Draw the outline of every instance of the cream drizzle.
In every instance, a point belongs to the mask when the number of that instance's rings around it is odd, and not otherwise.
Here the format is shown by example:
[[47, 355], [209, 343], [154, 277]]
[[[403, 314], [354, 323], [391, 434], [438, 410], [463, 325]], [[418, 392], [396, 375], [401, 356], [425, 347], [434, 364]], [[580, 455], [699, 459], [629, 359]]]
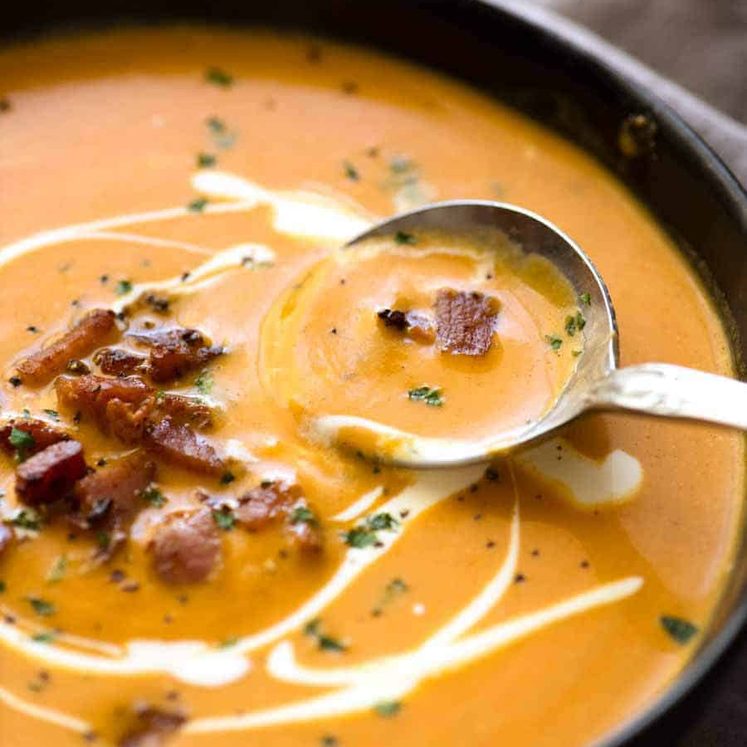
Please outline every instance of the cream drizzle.
[[[414, 651], [365, 663], [357, 667], [319, 670], [303, 667], [295, 662], [292, 644], [284, 639], [338, 598], [362, 572], [390, 550], [420, 513], [477, 479], [482, 468], [470, 467], [438, 473], [420, 473], [415, 483], [380, 508], [391, 513], [410, 512], [398, 532], [381, 532], [382, 546], [349, 550], [334, 576], [291, 615], [271, 626], [244, 638], [231, 648], [218, 650], [203, 641], [131, 641], [122, 648], [61, 636], [64, 646], [34, 642], [21, 630], [4, 622], [0, 627], [0, 640], [27, 657], [70, 670], [113, 676], [167, 674], [184, 682], [213, 688], [240, 679], [250, 671], [249, 653], [268, 644], [277, 643], [265, 663], [270, 674], [286, 681], [313, 686], [337, 686], [343, 689], [325, 695], [243, 715], [197, 719], [186, 726], [186, 732], [207, 733], [322, 718], [368, 708], [380, 700], [405, 696], [424, 678], [438, 676], [555, 622], [625, 598], [639, 589], [643, 580], [633, 577], [600, 586], [527, 615], [520, 616], [465, 636], [505, 595], [517, 562], [520, 530], [518, 506], [514, 510], [507, 554], [496, 574], [470, 602]], [[18, 257], [47, 246], [80, 239], [127, 241], [211, 256], [183, 282], [180, 278], [136, 286], [119, 304], [131, 302], [136, 295], [150, 289], [191, 292], [210, 283], [225, 272], [246, 265], [244, 257], [253, 257], [249, 265], [264, 266], [275, 260], [271, 249], [260, 245], [239, 245], [217, 252], [198, 245], [109, 230], [139, 224], [194, 216], [184, 206], [94, 221], [42, 232], [0, 248], [0, 267]], [[273, 208], [275, 230], [286, 235], [345, 241], [371, 225], [360, 210], [311, 192], [273, 192], [233, 174], [201, 171], [193, 176], [193, 187], [202, 194], [233, 202], [206, 205], [205, 213], [245, 212], [263, 204]], [[615, 487], [622, 457], [616, 456], [613, 466], [584, 481], [592, 466], [579, 459], [573, 462], [575, 474], [565, 481], [572, 490], [581, 484], [584, 504], [618, 492]], [[84, 732], [91, 728], [84, 721], [55, 710], [35, 705], [0, 687], [0, 700], [13, 709], [70, 730]], [[359, 498], [334, 518], [340, 521], [350, 521], [370, 509], [382, 494], [378, 488]], [[533, 463], [530, 452], [524, 463], [541, 470], [542, 454]], [[617, 451], [629, 460], [624, 470], [632, 474], [634, 458]], [[72, 650], [74, 645], [98, 651], [101, 655]], [[560, 479], [554, 471], [549, 477]]]

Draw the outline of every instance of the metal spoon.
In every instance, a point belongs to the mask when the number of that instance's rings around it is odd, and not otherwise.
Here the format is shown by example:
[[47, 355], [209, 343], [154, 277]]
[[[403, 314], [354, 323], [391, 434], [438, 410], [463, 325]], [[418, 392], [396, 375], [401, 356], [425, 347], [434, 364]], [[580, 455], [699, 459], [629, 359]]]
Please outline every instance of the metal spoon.
[[318, 433], [333, 441], [355, 448], [384, 462], [415, 468], [447, 467], [490, 460], [494, 456], [546, 437], [584, 412], [591, 410], [629, 410], [659, 416], [694, 419], [747, 430], [747, 383], [675, 365], [654, 363], [619, 368], [618, 331], [611, 299], [605, 283], [588, 257], [573, 240], [548, 221], [533, 212], [511, 205], [486, 201], [451, 201], [431, 205], [385, 220], [348, 242], [348, 248], [372, 238], [392, 236], [399, 231], [410, 233], [435, 229], [459, 235], [479, 230], [493, 229], [503, 233], [529, 253], [537, 253], [547, 258], [567, 277], [579, 295], [588, 294], [590, 303], [584, 306], [584, 346], [574, 373], [552, 407], [538, 420], [485, 438], [472, 440], [422, 437], [367, 419], [342, 415], [321, 416], [313, 424]]

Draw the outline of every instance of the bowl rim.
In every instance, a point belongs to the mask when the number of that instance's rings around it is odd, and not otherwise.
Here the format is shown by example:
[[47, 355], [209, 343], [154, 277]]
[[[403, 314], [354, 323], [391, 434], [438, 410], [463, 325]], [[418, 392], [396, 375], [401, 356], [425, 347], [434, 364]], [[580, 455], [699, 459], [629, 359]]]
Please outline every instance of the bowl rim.
[[[520, 6], [510, 0], [467, 0], [468, 4], [483, 7], [508, 17], [527, 31], [541, 36], [566, 53], [570, 50], [598, 73], [653, 114], [657, 122], [676, 145], [691, 154], [734, 221], [747, 238], [747, 193], [737, 178], [711, 146], [667, 103], [643, 83], [637, 81], [614, 59], [618, 56], [606, 52], [618, 51], [611, 44], [560, 16], [557, 23], [550, 12], [524, 5]], [[629, 743], [658, 721], [698, 685], [731, 645], [747, 623], [747, 587], [740, 594], [735, 606], [727, 614], [722, 628], [693, 655], [683, 669], [648, 703], [613, 730], [598, 740], [597, 747], [620, 747]], [[742, 533], [747, 532], [747, 526], [742, 526]], [[640, 65], [634, 59], [632, 65]]]

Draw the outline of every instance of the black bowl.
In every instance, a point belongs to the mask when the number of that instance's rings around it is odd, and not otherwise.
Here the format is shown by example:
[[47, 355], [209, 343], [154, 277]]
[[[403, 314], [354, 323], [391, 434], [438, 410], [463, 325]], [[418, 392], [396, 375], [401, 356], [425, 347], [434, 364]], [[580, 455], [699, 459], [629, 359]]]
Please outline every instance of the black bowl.
[[[722, 162], [682, 120], [650, 92], [630, 82], [603, 54], [588, 51], [549, 24], [531, 21], [490, 0], [273, 0], [269, 2], [183, 0], [179, 2], [124, 0], [68, 0], [64, 3], [12, 4], [4, 9], [1, 35], [15, 37], [80, 26], [112, 25], [127, 21], [164, 22], [186, 20], [214, 23], [270, 25], [315, 33], [373, 46], [460, 78], [520, 110], [582, 146], [621, 179], [653, 213], [691, 261], [715, 299], [727, 323], [738, 368], [743, 372], [747, 349], [747, 196]], [[732, 643], [747, 618], [747, 529], [744, 525], [736, 562], [711, 624], [690, 664], [659, 698], [604, 742], [604, 747], [675, 744], [695, 700], [703, 698], [703, 689], [679, 703]], [[621, 131], [627, 132], [627, 147], [621, 147]], [[720, 738], [707, 744], [726, 745]]]

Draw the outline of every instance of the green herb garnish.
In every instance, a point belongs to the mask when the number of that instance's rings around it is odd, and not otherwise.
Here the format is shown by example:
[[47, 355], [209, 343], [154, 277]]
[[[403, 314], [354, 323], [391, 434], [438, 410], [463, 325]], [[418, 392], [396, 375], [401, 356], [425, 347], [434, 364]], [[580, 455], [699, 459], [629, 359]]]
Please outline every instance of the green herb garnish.
[[215, 156], [207, 153], [202, 152], [197, 155], [196, 162], [198, 168], [210, 168], [215, 166], [217, 160]]
[[579, 295], [579, 297], [581, 302], [586, 305], [589, 306], [591, 305], [591, 297], [589, 292], [585, 292]]
[[54, 641], [56, 637], [56, 633], [52, 631], [47, 631], [45, 632], [37, 633], [31, 636], [31, 640], [37, 643], [49, 643]]
[[394, 578], [386, 586], [380, 601], [372, 610], [372, 614], [376, 616], [380, 615], [383, 611], [383, 607], [391, 603], [395, 598], [409, 590], [408, 585], [400, 578]]
[[290, 515], [290, 520], [291, 524], [298, 524], [300, 523], [312, 525], [316, 525], [319, 521], [313, 511], [304, 505], [294, 507]]
[[430, 406], [437, 407], [441, 407], [444, 402], [441, 389], [437, 387], [431, 387], [426, 385], [408, 390], [408, 399], [415, 401], [421, 401]]
[[47, 582], [51, 584], [59, 582], [65, 576], [67, 569], [67, 557], [64, 555], [60, 555], [51, 566], [46, 578]]
[[118, 281], [115, 287], [115, 293], [118, 295], [124, 295], [132, 291], [133, 285], [131, 281], [126, 279], [123, 279]]
[[234, 81], [233, 76], [218, 67], [210, 67], [205, 73], [205, 80], [214, 85], [225, 88], [230, 87]]
[[103, 531], [97, 531], [95, 536], [96, 542], [98, 546], [101, 550], [108, 550], [111, 542], [111, 537], [109, 532]]
[[399, 524], [398, 520], [390, 514], [385, 512], [380, 513], [367, 517], [362, 525], [355, 527], [341, 535], [345, 543], [351, 547], [359, 549], [374, 545], [379, 541], [376, 533], [383, 530], [394, 531]]
[[573, 337], [577, 331], [580, 332], [585, 327], [586, 321], [579, 311], [576, 314], [567, 316], [565, 322], [565, 330], [568, 335], [569, 336]]
[[348, 161], [344, 161], [343, 164], [344, 173], [347, 178], [352, 181], [359, 181], [360, 178], [360, 174], [357, 169], [352, 163]]
[[15, 527], [26, 530], [37, 531], [41, 528], [41, 518], [38, 512], [31, 508], [24, 508], [18, 510], [8, 522]]
[[142, 492], [142, 497], [147, 503], [156, 508], [161, 508], [166, 504], [167, 500], [159, 488], [151, 485]]
[[6, 582], [2, 580], [0, 580], [0, 593], [4, 593], [6, 591], [7, 587]]
[[236, 523], [236, 518], [233, 512], [228, 508], [224, 506], [219, 509], [213, 510], [212, 515], [214, 520], [218, 527], [225, 531], [233, 529]]
[[394, 239], [396, 244], [401, 245], [413, 245], [417, 243], [417, 241], [414, 235], [410, 233], [400, 230], [395, 233]]
[[562, 338], [561, 338], [556, 335], [546, 335], [545, 339], [552, 349], [557, 352], [560, 348], [563, 342]]
[[56, 611], [55, 605], [39, 597], [31, 596], [26, 598], [27, 600], [38, 615], [43, 616], [52, 616]]
[[201, 371], [195, 380], [194, 385], [201, 394], [208, 395], [212, 390], [214, 382], [212, 372], [206, 368], [205, 370]]
[[224, 649], [229, 648], [234, 646], [238, 643], [239, 639], [238, 637], [230, 637], [225, 639], [217, 644], [218, 648]]
[[221, 475], [220, 482], [223, 485], [227, 485], [235, 481], [236, 477], [232, 472], [227, 470]]
[[378, 703], [373, 707], [377, 715], [387, 718], [395, 716], [399, 713], [402, 707], [401, 703], [397, 701], [383, 701]]
[[205, 208], [208, 204], [208, 200], [204, 198], [196, 198], [187, 204], [187, 211], [195, 213], [199, 213], [203, 212]]
[[36, 442], [33, 436], [24, 430], [12, 426], [9, 438], [10, 445], [16, 450], [16, 454], [19, 461], [25, 461], [29, 451], [35, 447]]
[[664, 630], [673, 640], [682, 645], [686, 644], [699, 632], [699, 628], [688, 620], [678, 617], [677, 616], [660, 616], [660, 622]]
[[43, 412], [53, 419], [58, 421], [59, 417], [59, 413], [55, 410], [51, 409], [44, 409]]
[[342, 652], [346, 650], [346, 645], [338, 639], [323, 633], [321, 621], [318, 617], [307, 623], [304, 627], [304, 634], [316, 639], [319, 650]]

